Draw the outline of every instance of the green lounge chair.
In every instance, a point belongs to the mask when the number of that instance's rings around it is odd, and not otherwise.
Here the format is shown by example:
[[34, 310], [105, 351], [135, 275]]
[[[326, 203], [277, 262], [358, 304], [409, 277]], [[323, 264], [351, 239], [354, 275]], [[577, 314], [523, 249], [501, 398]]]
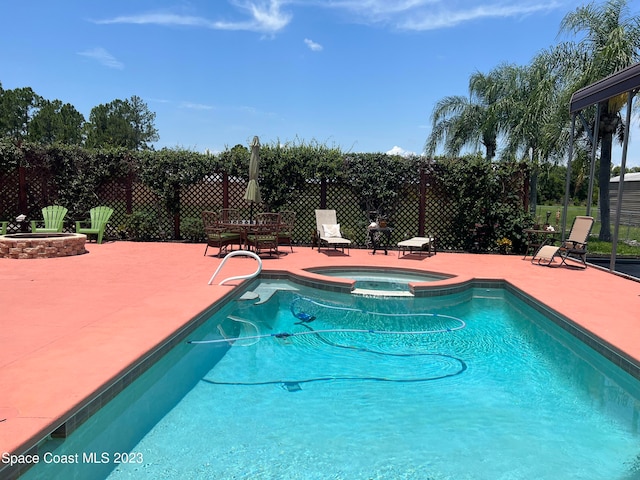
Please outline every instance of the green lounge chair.
[[[113, 212], [113, 209], [107, 206], [99, 206], [90, 210], [90, 221], [83, 222], [79, 221], [76, 221], [76, 233], [88, 235], [97, 235], [97, 243], [101, 244], [107, 223]], [[84, 227], [81, 225], [90, 223], [90, 227]]]
[[5, 235], [7, 232], [8, 225], [8, 221], [3, 221], [1, 222], [0, 223], [0, 235]]
[[[64, 219], [68, 211], [65, 207], [57, 205], [53, 205], [42, 208], [43, 221], [31, 220], [31, 229], [32, 233], [49, 233], [62, 232], [63, 229]], [[41, 224], [44, 223], [44, 227], [38, 227], [38, 224]]]

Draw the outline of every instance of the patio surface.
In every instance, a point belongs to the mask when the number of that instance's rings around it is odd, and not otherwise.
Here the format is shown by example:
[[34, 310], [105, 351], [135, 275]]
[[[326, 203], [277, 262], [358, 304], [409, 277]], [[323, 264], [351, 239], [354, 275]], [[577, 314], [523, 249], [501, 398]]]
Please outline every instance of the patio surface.
[[[91, 396], [116, 380], [135, 362], [242, 282], [238, 281], [223, 286], [206, 284], [221, 260], [211, 256], [203, 256], [203, 244], [111, 242], [100, 245], [87, 244], [88, 254], [74, 257], [26, 260], [0, 259], [0, 459], [3, 452], [22, 453], [49, 433]], [[453, 278], [433, 283], [435, 287], [477, 279], [504, 280], [613, 345], [640, 363], [640, 283], [591, 267], [584, 271], [536, 266], [518, 256], [441, 253], [431, 257], [407, 256], [399, 259], [396, 252], [372, 255], [370, 250], [351, 249], [350, 256], [333, 255], [298, 246], [293, 253], [263, 261], [263, 270], [289, 271], [312, 278], [303, 268], [322, 266], [383, 266], [402, 267], [455, 275]], [[218, 278], [252, 272], [256, 261], [243, 256], [230, 259]]]

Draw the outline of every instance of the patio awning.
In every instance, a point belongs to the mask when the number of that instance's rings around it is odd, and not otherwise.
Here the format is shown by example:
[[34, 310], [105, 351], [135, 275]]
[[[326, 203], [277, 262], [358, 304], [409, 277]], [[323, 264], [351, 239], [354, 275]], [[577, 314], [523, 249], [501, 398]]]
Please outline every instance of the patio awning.
[[640, 87], [640, 63], [638, 63], [619, 71], [573, 93], [570, 103], [570, 113], [572, 114], [608, 99], [634, 90]]

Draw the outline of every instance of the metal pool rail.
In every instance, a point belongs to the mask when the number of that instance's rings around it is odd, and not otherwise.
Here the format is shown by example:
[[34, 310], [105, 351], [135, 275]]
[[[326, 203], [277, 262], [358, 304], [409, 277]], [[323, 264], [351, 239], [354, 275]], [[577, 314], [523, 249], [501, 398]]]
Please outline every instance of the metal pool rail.
[[248, 256], [253, 258], [257, 260], [258, 264], [258, 268], [254, 273], [236, 276], [229, 277], [222, 280], [218, 285], [223, 285], [225, 282], [233, 280], [254, 278], [256, 276], [261, 272], [262, 268], [262, 261], [260, 257], [256, 254], [252, 252], [245, 250], [240, 250], [231, 252], [226, 255], [210, 279], [208, 285], [212, 284], [214, 279], [222, 268], [228, 259], [235, 256]]

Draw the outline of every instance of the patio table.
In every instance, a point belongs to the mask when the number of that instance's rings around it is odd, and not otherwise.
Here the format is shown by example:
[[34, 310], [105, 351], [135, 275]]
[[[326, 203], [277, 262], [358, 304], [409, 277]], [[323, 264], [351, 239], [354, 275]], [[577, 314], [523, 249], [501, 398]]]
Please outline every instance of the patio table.
[[240, 220], [236, 222], [221, 222], [220, 225], [226, 230], [231, 232], [235, 232], [240, 233], [242, 245], [248, 250], [249, 250], [247, 239], [248, 233], [251, 228], [255, 225], [255, 221], [247, 220]]
[[377, 250], [382, 249], [384, 250], [384, 254], [387, 255], [388, 253], [388, 248], [390, 243], [392, 230], [390, 227], [368, 227], [369, 240], [373, 248], [372, 254], [376, 255], [375, 254]]

